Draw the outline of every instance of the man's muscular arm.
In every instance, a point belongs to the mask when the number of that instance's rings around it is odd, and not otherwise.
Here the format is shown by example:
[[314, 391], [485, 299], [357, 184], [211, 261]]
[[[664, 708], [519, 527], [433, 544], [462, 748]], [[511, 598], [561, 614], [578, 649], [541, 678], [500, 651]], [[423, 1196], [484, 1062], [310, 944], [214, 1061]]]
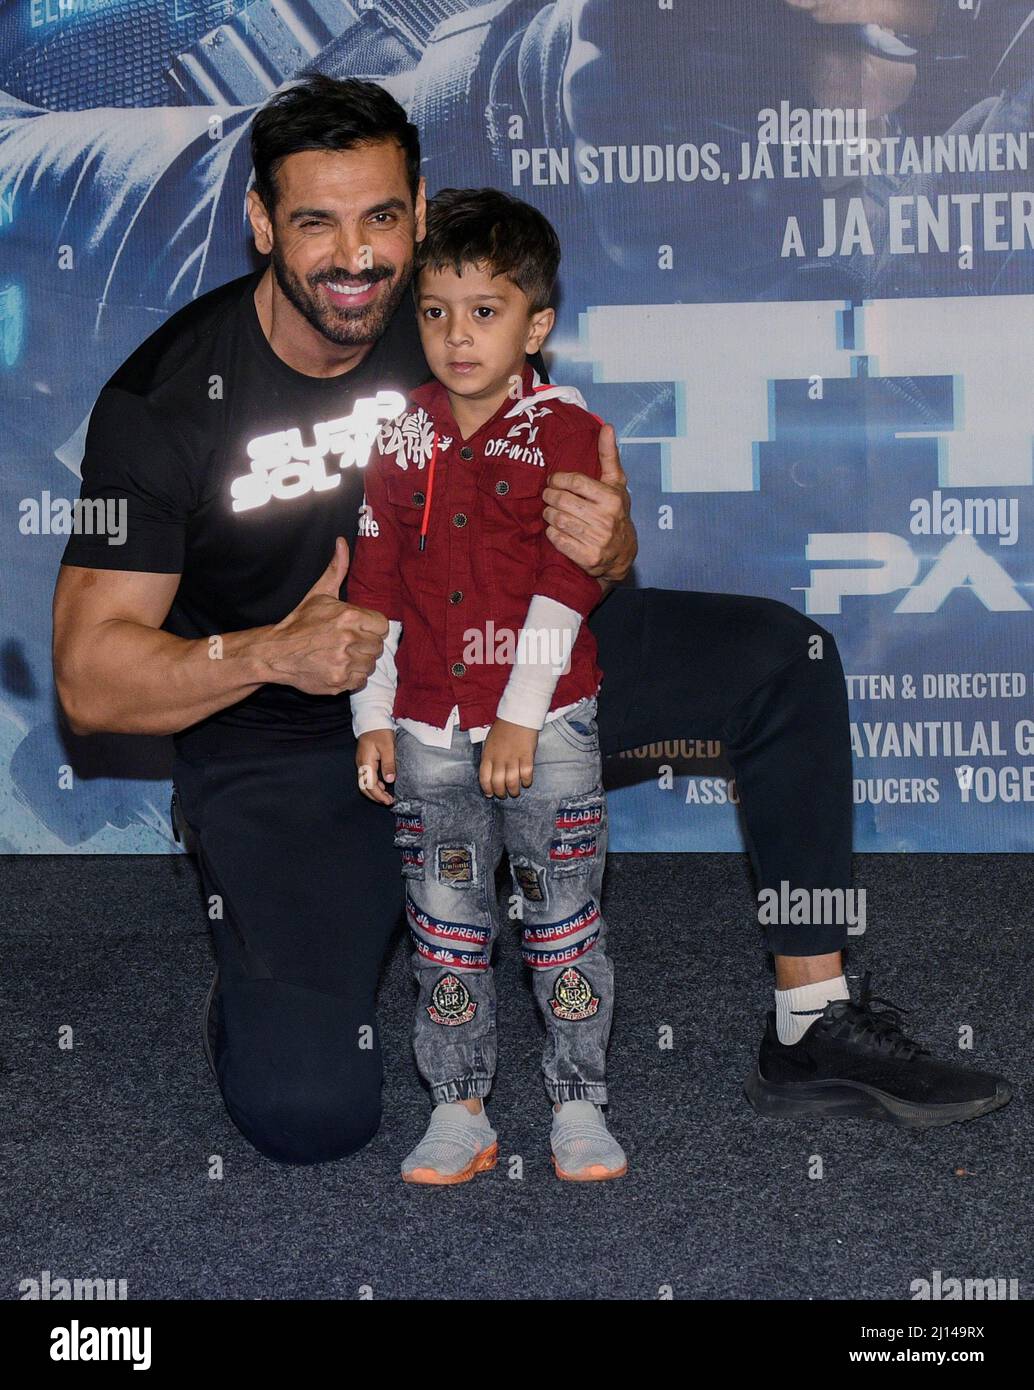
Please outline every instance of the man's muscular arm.
[[638, 542], [630, 514], [630, 500], [612, 425], [603, 425], [597, 442], [602, 476], [598, 481], [578, 472], [558, 472], [551, 475], [543, 492], [546, 537], [556, 548], [589, 574], [598, 579], [604, 592], [627, 577], [637, 554]]
[[54, 667], [59, 698], [73, 733], [103, 732], [158, 735], [174, 733], [242, 699], [265, 683], [287, 684], [311, 694], [335, 694], [361, 686], [379, 657], [387, 624], [381, 615], [339, 601], [337, 596], [348, 567], [348, 545], [340, 538], [331, 564], [298, 606], [278, 624], [220, 635], [218, 639], [184, 639], [160, 630], [180, 584], [178, 575], [61, 566], [54, 598]]

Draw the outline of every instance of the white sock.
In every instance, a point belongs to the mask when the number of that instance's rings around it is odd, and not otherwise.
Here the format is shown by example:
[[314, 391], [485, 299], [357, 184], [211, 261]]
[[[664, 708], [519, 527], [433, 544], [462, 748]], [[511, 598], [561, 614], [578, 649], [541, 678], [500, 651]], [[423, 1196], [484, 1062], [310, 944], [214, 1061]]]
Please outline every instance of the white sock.
[[828, 980], [808, 984], [785, 990], [775, 989], [777, 1034], [780, 1042], [786, 1045], [793, 1045], [799, 1041], [813, 1022], [821, 1015], [828, 1001], [850, 998], [845, 976], [843, 974]]
[[470, 1122], [476, 1126], [490, 1127], [484, 1100], [482, 1098], [482, 1111], [471, 1113], [461, 1101], [448, 1102], [454, 1109], [458, 1111], [462, 1110], [464, 1116], [469, 1117]]

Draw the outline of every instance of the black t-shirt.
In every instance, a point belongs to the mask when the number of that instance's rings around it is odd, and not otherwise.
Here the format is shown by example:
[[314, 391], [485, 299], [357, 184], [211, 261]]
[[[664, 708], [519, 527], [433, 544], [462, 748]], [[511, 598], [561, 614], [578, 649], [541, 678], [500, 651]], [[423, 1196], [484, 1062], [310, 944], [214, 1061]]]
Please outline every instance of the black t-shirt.
[[[105, 385], [90, 416], [82, 470], [82, 498], [125, 500], [125, 543], [115, 546], [104, 535], [72, 534], [62, 562], [94, 568], [182, 574], [178, 591], [163, 628], [181, 637], [198, 638], [279, 622], [298, 604], [329, 563], [339, 533], [354, 547], [363, 492], [363, 471], [378, 422], [400, 412], [410, 391], [429, 378], [411, 298], [406, 294], [383, 335], [356, 369], [333, 378], [314, 378], [297, 372], [276, 355], [261, 329], [253, 297], [262, 269], [232, 281], [186, 305], [136, 349]], [[316, 696], [272, 683], [176, 736], [182, 753], [237, 753], [305, 739], [337, 743], [351, 740], [349, 695]]]

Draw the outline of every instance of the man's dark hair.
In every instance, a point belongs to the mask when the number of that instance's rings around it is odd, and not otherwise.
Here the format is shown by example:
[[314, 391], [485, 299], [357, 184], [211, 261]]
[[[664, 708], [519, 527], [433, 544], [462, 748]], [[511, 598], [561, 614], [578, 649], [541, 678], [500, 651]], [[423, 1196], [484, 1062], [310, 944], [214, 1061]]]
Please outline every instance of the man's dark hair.
[[419, 183], [420, 149], [418, 132], [399, 103], [385, 89], [372, 82], [352, 78], [340, 80], [321, 74], [311, 74], [276, 94], [256, 113], [251, 126], [251, 148], [256, 190], [271, 218], [277, 201], [276, 174], [281, 162], [291, 154], [311, 150], [347, 150], [379, 141], [396, 140], [405, 154], [410, 191], [415, 203]]
[[435, 271], [450, 268], [461, 274], [466, 265], [481, 266], [494, 275], [505, 275], [527, 295], [532, 313], [549, 306], [561, 257], [560, 240], [547, 218], [531, 205], [495, 189], [442, 189], [427, 205], [426, 237], [416, 245], [415, 272], [427, 267]]

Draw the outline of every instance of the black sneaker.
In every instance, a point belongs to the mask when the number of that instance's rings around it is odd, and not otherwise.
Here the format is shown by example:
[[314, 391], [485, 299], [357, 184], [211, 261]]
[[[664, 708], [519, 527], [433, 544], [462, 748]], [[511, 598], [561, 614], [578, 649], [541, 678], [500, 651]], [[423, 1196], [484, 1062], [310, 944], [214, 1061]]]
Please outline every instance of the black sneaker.
[[745, 1094], [757, 1113], [771, 1118], [811, 1115], [876, 1119], [911, 1128], [923, 1128], [972, 1119], [1004, 1106], [1011, 1098], [1012, 1088], [1002, 1077], [933, 1059], [926, 1048], [904, 1035], [901, 1026], [902, 1009], [870, 994], [868, 972], [863, 979], [860, 1002], [831, 1001], [797, 1044], [785, 1045], [778, 1040], [774, 1012], [769, 1014], [757, 1069], [746, 1079]]
[[214, 1055], [218, 1030], [219, 1014], [217, 1002], [219, 974], [216, 970], [202, 1010], [202, 1042], [207, 1061], [213, 1076], [217, 1076]]

